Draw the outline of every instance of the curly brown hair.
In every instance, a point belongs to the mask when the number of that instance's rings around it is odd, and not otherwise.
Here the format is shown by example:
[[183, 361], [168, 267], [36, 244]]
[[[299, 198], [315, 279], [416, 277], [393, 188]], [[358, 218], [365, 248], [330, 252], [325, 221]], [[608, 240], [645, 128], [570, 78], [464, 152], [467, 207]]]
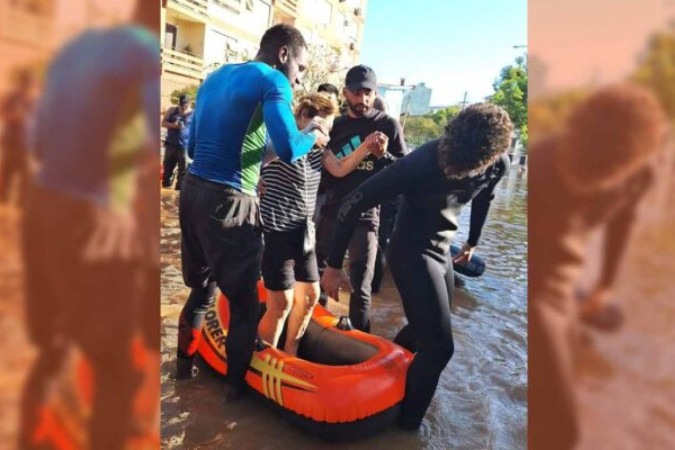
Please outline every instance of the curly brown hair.
[[666, 116], [658, 100], [649, 89], [626, 82], [622, 82], [602, 88], [591, 95], [574, 110], [569, 117], [564, 134], [564, 140], [557, 153], [558, 164], [568, 184], [576, 190], [588, 192], [610, 188], [628, 177], [647, 162], [651, 155], [663, 148], [666, 128]]
[[508, 149], [511, 141], [513, 126], [507, 112], [500, 107], [489, 103], [478, 103], [469, 106], [463, 110], [452, 120], [446, 125], [445, 132], [439, 144], [439, 166], [448, 179], [460, 179], [481, 172], [499, 159], [500, 155]]

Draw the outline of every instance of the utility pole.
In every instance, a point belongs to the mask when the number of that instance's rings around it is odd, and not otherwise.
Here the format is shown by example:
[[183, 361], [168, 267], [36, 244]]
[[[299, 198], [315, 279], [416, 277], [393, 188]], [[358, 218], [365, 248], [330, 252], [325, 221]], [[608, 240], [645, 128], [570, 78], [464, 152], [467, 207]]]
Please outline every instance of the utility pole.
[[461, 110], [463, 110], [465, 108], [467, 101], [467, 97], [468, 93], [469, 92], [465, 91], [464, 98], [462, 102]]

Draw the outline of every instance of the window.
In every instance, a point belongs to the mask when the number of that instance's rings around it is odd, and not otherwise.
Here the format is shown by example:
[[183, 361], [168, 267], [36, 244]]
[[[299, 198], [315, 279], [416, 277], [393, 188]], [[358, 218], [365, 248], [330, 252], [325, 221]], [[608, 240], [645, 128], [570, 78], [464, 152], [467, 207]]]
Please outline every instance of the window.
[[345, 14], [341, 12], [337, 14], [337, 19], [334, 24], [334, 30], [335, 34], [342, 36], [344, 33], [345, 35], [346, 28], [347, 18]]
[[317, 11], [317, 23], [327, 26], [329, 26], [331, 22], [332, 12], [332, 5], [326, 0], [318, 0]]
[[348, 21], [348, 23], [345, 27], [345, 30], [348, 38], [353, 41], [356, 41], [358, 37], [358, 26], [355, 22], [351, 21]]
[[164, 48], [175, 49], [177, 36], [177, 26], [172, 24], [166, 23], [165, 25], [165, 29]]

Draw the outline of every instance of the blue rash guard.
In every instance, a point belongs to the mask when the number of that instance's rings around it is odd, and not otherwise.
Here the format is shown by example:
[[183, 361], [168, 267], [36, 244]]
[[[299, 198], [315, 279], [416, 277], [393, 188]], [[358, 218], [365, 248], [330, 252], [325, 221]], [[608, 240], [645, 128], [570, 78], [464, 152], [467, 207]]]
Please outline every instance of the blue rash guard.
[[280, 159], [285, 162], [292, 162], [308, 153], [316, 141], [314, 134], [304, 134], [298, 130], [291, 108], [292, 90], [289, 81], [281, 72], [262, 62], [249, 62], [241, 64], [227, 65], [217, 70], [208, 77], [199, 90], [188, 143], [188, 154], [193, 160], [189, 172], [197, 177], [229, 186], [249, 195], [255, 196], [258, 183], [261, 163], [268, 133]]

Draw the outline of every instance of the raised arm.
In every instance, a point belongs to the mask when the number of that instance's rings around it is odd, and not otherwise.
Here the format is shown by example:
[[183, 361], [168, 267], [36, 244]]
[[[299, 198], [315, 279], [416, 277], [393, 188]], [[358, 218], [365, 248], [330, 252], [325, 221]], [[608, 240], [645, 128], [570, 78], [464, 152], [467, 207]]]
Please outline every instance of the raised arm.
[[338, 178], [341, 178], [347, 175], [356, 169], [361, 162], [370, 154], [370, 150], [373, 143], [375, 132], [367, 137], [365, 141], [360, 144], [355, 151], [351, 153], [342, 159], [338, 159], [331, 151], [325, 151], [322, 159], [323, 167], [332, 175]]
[[337, 300], [340, 286], [352, 291], [349, 279], [342, 269], [342, 264], [348, 245], [361, 213], [379, 204], [404, 192], [406, 186], [410, 185], [410, 180], [414, 174], [412, 172], [415, 166], [407, 163], [409, 161], [401, 160], [375, 175], [359, 186], [344, 199], [339, 210], [330, 253], [324, 273], [321, 280], [321, 284], [327, 294]]
[[169, 122], [169, 119], [171, 115], [175, 112], [175, 107], [170, 107], [166, 112], [162, 120], [161, 126], [168, 129], [179, 129], [180, 127], [179, 125]]
[[[305, 134], [298, 130], [292, 110], [292, 92], [290, 84], [286, 78], [278, 71], [272, 71], [265, 79], [263, 102], [263, 115], [266, 126], [275, 150], [280, 159], [287, 163], [291, 163], [307, 154], [317, 141], [317, 137], [323, 134], [318, 130]], [[326, 141], [321, 142], [324, 146]]]

